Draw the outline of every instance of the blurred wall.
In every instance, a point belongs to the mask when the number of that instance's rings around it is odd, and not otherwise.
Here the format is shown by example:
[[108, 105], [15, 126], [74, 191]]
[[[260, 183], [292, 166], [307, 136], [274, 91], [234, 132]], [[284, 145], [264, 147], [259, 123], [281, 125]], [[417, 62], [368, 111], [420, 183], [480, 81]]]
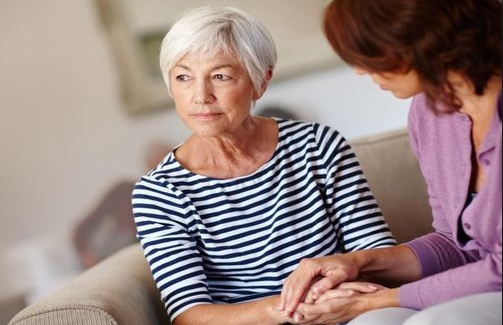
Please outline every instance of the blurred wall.
[[[2, 293], [2, 252], [12, 252], [12, 248], [41, 236], [50, 237], [64, 245], [68, 245], [68, 233], [78, 220], [85, 215], [113, 183], [125, 178], [136, 179], [145, 171], [144, 150], [152, 141], [163, 140], [175, 144], [181, 142], [189, 133], [177, 118], [174, 109], [139, 117], [128, 116], [123, 111], [118, 88], [119, 84], [111, 52], [98, 20], [91, 0], [0, 0], [0, 138], [2, 151], [0, 155], [0, 297]], [[348, 138], [352, 138], [398, 128], [405, 127], [408, 102], [397, 100], [379, 90], [368, 79], [354, 75], [348, 67], [340, 66], [332, 69], [272, 84], [264, 97], [257, 104], [256, 109], [271, 104], [293, 109], [301, 119], [318, 121], [336, 127]]]

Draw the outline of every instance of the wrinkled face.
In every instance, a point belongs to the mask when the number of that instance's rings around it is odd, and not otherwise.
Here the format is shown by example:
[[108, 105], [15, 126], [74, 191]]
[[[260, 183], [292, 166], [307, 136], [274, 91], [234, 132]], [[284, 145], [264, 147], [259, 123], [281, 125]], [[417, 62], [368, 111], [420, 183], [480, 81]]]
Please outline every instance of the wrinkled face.
[[179, 60], [170, 72], [171, 90], [178, 114], [187, 126], [196, 134], [203, 136], [216, 136], [236, 132], [245, 120], [249, 117], [253, 102], [263, 95], [256, 92], [247, 71], [236, 58], [228, 55], [220, 54], [209, 57], [203, 54], [189, 52]]
[[355, 67], [353, 69], [356, 73], [361, 75], [368, 74], [371, 78], [382, 90], [389, 91], [397, 98], [403, 99], [411, 97], [423, 91], [419, 77], [416, 71], [412, 69], [405, 73], [399, 73], [387, 72], [379, 73], [369, 72], [363, 69]]

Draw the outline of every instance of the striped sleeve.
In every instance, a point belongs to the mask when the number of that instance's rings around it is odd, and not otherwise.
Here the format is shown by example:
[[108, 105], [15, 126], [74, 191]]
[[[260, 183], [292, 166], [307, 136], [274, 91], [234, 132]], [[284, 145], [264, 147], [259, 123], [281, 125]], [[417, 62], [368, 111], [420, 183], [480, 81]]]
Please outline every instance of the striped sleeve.
[[328, 209], [338, 237], [341, 251], [346, 252], [364, 249], [396, 245], [396, 241], [390, 231], [373, 196], [363, 172], [354, 152], [343, 136], [336, 131], [325, 126], [315, 125], [315, 131], [321, 159], [327, 170], [327, 180], [325, 181], [327, 202]]
[[150, 266], [154, 279], [161, 294], [162, 299], [168, 312], [172, 319], [188, 308], [197, 304], [212, 303], [212, 299], [209, 294], [206, 282], [206, 277], [203, 271], [202, 260], [193, 235], [195, 223], [192, 210], [189, 205], [171, 184], [165, 184], [146, 175], [135, 186], [132, 197], [134, 217], [137, 229], [137, 235], [142, 245], [145, 256]]

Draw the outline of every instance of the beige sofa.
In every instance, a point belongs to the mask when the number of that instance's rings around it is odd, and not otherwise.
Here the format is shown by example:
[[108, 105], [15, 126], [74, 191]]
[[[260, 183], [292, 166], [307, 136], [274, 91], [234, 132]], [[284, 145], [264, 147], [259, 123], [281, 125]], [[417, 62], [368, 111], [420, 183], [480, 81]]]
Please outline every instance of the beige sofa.
[[[118, 252], [82, 274], [65, 286], [19, 312], [8, 325], [26, 325], [30, 324], [45, 325], [99, 325], [103, 324], [136, 325], [169, 324], [167, 317], [155, 286], [139, 246], [135, 244]], [[431, 216], [427, 201], [424, 182], [418, 168], [417, 163], [410, 149], [407, 134], [404, 129], [375, 136], [362, 138], [351, 142], [358, 156], [374, 194], [392, 231], [400, 242], [431, 231]]]

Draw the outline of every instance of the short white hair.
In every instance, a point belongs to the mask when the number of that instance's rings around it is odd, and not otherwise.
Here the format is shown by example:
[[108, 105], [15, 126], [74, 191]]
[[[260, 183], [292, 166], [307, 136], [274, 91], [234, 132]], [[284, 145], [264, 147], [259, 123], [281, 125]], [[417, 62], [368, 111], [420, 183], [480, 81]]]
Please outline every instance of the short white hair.
[[160, 67], [164, 80], [171, 96], [170, 71], [183, 56], [190, 52], [203, 53], [209, 57], [213, 56], [219, 52], [235, 55], [248, 72], [255, 90], [259, 91], [266, 80], [268, 73], [274, 69], [277, 59], [276, 48], [271, 35], [265, 26], [252, 16], [236, 8], [207, 5], [186, 11], [171, 27], [163, 39], [160, 51]]

